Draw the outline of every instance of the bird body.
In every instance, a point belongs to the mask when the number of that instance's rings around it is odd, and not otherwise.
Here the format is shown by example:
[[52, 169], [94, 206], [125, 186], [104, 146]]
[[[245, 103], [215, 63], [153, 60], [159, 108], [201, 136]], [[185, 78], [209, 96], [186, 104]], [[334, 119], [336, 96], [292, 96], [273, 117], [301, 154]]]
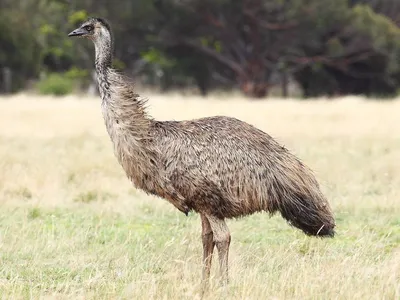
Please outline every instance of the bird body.
[[148, 115], [145, 108], [146, 102], [135, 93], [133, 86], [128, 80], [111, 68], [112, 56], [112, 37], [109, 25], [103, 19], [91, 18], [69, 35], [85, 36], [94, 41], [96, 52], [95, 64], [98, 76], [98, 84], [102, 102], [102, 111], [107, 130], [113, 144], [116, 157], [135, 187], [167, 200], [186, 215], [191, 210], [200, 214], [202, 222], [203, 257], [204, 261], [203, 277], [206, 281], [210, 275], [211, 257], [215, 245], [218, 249], [222, 276], [227, 282], [227, 267], [230, 234], [225, 222], [225, 218], [236, 218], [263, 211], [271, 213], [279, 212], [289, 223], [310, 235], [323, 236], [333, 236], [335, 224], [329, 204], [322, 192], [311, 170], [285, 148], [264, 132], [247, 123], [231, 117], [219, 116], [183, 121], [156, 121]]

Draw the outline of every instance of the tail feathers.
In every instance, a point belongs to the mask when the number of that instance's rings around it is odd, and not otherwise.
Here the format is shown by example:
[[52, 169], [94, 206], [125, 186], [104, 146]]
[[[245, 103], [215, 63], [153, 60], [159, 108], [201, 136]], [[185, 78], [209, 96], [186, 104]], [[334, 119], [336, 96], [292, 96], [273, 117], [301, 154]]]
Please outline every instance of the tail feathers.
[[334, 223], [334, 219], [327, 204], [325, 206], [318, 202], [319, 199], [307, 198], [303, 196], [293, 195], [292, 197], [280, 205], [279, 210], [283, 218], [287, 220], [288, 223], [301, 230], [308, 235], [324, 237], [333, 237], [335, 233], [334, 230], [335, 225]]
[[320, 190], [319, 186], [312, 172], [302, 163], [298, 162], [297, 164], [291, 164], [292, 168], [282, 169], [274, 173], [275, 177], [269, 191], [269, 199], [271, 200], [268, 211], [273, 212], [279, 211], [284, 219], [290, 224], [297, 228], [301, 229], [305, 234], [310, 235], [324, 237], [332, 237], [336, 234], [334, 230], [335, 224], [334, 218], [331, 209], [327, 200]]

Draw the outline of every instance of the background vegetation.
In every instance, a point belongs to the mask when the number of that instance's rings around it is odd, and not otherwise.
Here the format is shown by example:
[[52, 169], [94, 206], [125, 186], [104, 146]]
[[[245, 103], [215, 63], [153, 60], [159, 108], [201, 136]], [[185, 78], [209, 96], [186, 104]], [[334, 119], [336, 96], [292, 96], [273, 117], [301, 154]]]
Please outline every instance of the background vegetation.
[[[116, 1], [96, 0], [0, 0], [0, 90], [6, 90], [7, 69], [12, 71], [12, 92], [32, 86], [32, 82], [43, 80], [38, 89], [45, 92], [56, 84], [56, 93], [67, 93], [75, 89], [87, 89], [91, 81], [93, 62], [93, 50], [90, 42], [72, 42], [66, 34], [89, 15], [107, 18], [113, 25], [117, 45], [115, 50], [116, 60], [115, 67], [135, 77], [138, 82], [158, 87], [162, 90], [197, 87], [203, 95], [214, 89], [238, 89], [249, 97], [265, 97], [278, 87], [283, 95], [290, 93], [290, 86], [296, 84], [304, 96], [363, 94], [369, 96], [392, 96], [397, 94], [400, 83], [400, 2], [396, 0], [187, 0], [122, 0]], [[69, 80], [61, 83], [53, 73], [60, 73], [57, 77], [66, 76]]]

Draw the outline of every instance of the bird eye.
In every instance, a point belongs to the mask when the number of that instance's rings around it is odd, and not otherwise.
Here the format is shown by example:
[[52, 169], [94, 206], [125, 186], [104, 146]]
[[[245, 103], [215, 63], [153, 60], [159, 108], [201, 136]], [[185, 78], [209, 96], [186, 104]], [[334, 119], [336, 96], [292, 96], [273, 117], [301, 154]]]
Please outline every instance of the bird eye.
[[93, 30], [93, 26], [89, 25], [88, 25], [84, 27], [85, 29], [85, 30], [89, 31], [89, 32]]

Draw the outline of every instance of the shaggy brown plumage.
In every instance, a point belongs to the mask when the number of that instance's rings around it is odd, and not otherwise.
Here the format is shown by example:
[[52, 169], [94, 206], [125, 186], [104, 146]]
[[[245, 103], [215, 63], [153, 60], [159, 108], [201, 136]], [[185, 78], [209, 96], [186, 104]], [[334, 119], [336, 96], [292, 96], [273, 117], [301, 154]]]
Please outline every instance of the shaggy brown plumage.
[[135, 93], [131, 84], [111, 68], [113, 43], [110, 27], [103, 19], [91, 18], [68, 35], [88, 37], [95, 43], [96, 57], [95, 63], [102, 102], [102, 110], [107, 130], [114, 147], [115, 154], [127, 175], [136, 187], [146, 192], [166, 199], [186, 215], [191, 209], [201, 214], [204, 257], [203, 277], [207, 282], [210, 272], [212, 252], [215, 244], [219, 253], [220, 267], [224, 282], [227, 281], [230, 234], [224, 219], [239, 217], [262, 211], [271, 213], [279, 212], [289, 223], [310, 235], [323, 236], [333, 236], [335, 223], [330, 207], [310, 169], [267, 134], [251, 125], [234, 118], [219, 116], [186, 121], [155, 121], [145, 112], [145, 102]]

